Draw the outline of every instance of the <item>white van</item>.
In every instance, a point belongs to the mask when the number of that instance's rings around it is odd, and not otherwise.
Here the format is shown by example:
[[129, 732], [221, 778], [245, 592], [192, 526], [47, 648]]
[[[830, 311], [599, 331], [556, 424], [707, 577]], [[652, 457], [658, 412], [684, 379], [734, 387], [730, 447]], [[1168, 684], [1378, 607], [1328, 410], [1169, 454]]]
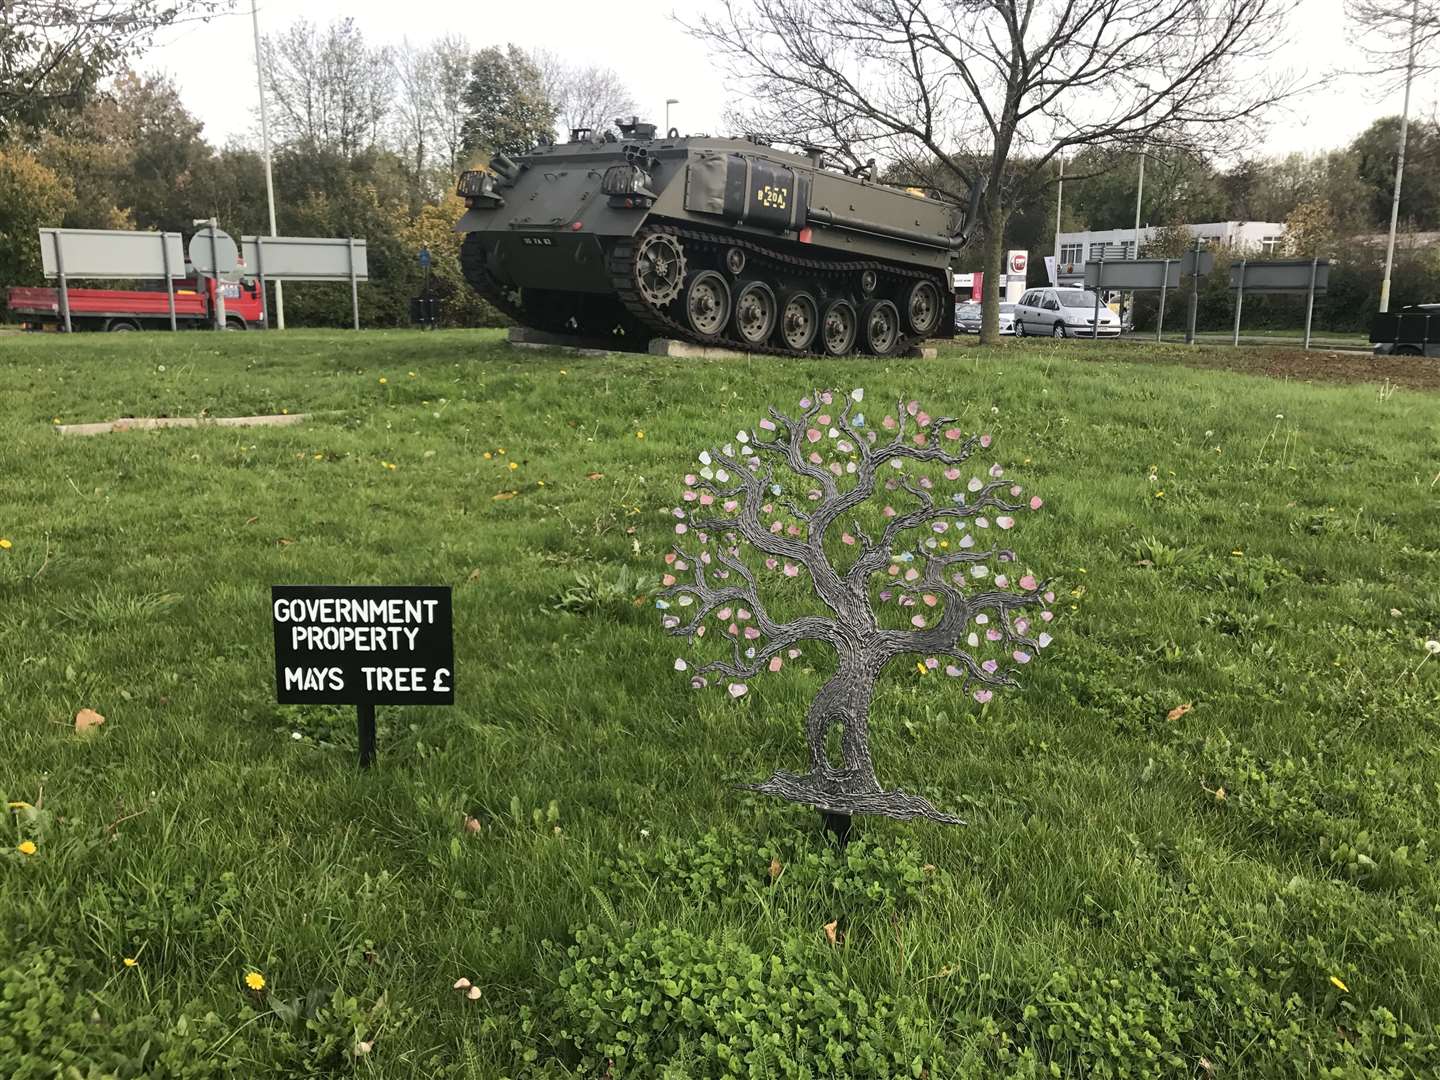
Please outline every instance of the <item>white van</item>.
[[1074, 288], [1041, 288], [1027, 291], [1016, 305], [1014, 317], [1015, 331], [1018, 336], [1055, 336], [1119, 337], [1121, 328], [1120, 320], [1106, 305], [1101, 304], [1098, 330], [1094, 323], [1096, 296], [1093, 291]]

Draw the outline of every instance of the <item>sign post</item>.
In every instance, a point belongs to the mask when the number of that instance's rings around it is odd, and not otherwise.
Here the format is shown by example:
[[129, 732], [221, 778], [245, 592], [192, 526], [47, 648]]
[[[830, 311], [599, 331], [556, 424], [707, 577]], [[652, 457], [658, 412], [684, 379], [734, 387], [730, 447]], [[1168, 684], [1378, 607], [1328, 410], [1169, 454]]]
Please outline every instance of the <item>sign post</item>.
[[454, 703], [453, 625], [450, 588], [438, 586], [372, 586], [272, 585], [272, 610], [277, 701], [282, 704], [333, 704], [356, 705], [360, 768], [369, 768], [376, 756], [376, 704], [417, 704], [450, 705]]
[[1310, 347], [1313, 311], [1319, 258], [1312, 258], [1308, 292], [1307, 297], [1307, 305], [1305, 327], [1304, 348], [1307, 352]]
[[54, 237], [55, 251], [55, 260], [57, 271], [60, 304], [62, 311], [65, 333], [72, 333], [71, 311], [69, 303], [68, 286], [64, 263], [62, 239], [57, 233]]
[[1196, 339], [1195, 335], [1198, 306], [1198, 282], [1200, 274], [1201, 250], [1201, 238], [1197, 232], [1194, 238], [1194, 244], [1191, 268], [1191, 285], [1189, 297], [1187, 327], [1185, 337], [1185, 344], [1194, 346]]
[[355, 242], [353, 237], [348, 237], [347, 242], [347, 252], [349, 277], [352, 296], [353, 328], [358, 331], [360, 327], [358, 300], [358, 291], [355, 254]]
[[1266, 293], [1304, 293], [1307, 297], [1307, 306], [1304, 344], [1306, 349], [1310, 347], [1314, 297], [1318, 294], [1327, 292], [1330, 263], [1328, 259], [1313, 258], [1308, 260], [1284, 260], [1252, 261], [1245, 259], [1230, 265], [1230, 289], [1236, 293], [1235, 321], [1231, 344], [1238, 345], [1243, 298], [1247, 292]]
[[1232, 341], [1232, 346], [1238, 346], [1245, 285], [1245, 270], [1249, 260], [1242, 258], [1239, 265], [1239, 276], [1236, 295]]
[[1101, 292], [1104, 286], [1105, 270], [1105, 261], [1103, 257], [1098, 261], [1098, 270], [1094, 290], [1095, 300], [1092, 321], [1092, 337], [1098, 341], [1099, 333], [1099, 313], [1101, 301]]
[[1157, 343], [1162, 341], [1163, 326], [1168, 288], [1169, 271], [1171, 260], [1167, 258], [1164, 262], [1163, 273], [1157, 317], [1156, 339]]

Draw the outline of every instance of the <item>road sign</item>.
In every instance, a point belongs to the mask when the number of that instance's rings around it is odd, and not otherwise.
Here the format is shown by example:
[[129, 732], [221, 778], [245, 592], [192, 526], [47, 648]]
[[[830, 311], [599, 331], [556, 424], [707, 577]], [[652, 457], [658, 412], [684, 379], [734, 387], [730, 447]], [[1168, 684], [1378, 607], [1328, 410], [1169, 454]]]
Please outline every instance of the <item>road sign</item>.
[[227, 275], [236, 269], [239, 255], [235, 242], [225, 231], [211, 226], [204, 226], [191, 237], [188, 249], [189, 258], [196, 271], [206, 276]]
[[39, 229], [43, 270], [46, 277], [58, 277], [62, 272], [68, 277], [162, 279], [171, 271], [183, 277], [184, 254], [181, 234], [140, 231], [109, 230], [56, 229]]
[[1141, 259], [1137, 260], [1095, 261], [1086, 263], [1084, 282], [1088, 289], [1157, 290], [1163, 287], [1178, 287], [1180, 280], [1180, 260]]
[[431, 254], [428, 249], [428, 247], [422, 246], [419, 253], [418, 258], [419, 264], [422, 269], [428, 269], [431, 264]]
[[242, 242], [245, 266], [258, 276], [263, 275], [267, 280], [308, 281], [368, 281], [367, 246], [364, 238], [296, 237], [244, 236]]
[[374, 706], [381, 704], [453, 705], [455, 693], [451, 595], [449, 586], [373, 586], [275, 585], [271, 597], [277, 701], [282, 704], [352, 704], [357, 706], [361, 766], [369, 766], [375, 751]]
[[1328, 279], [1330, 264], [1329, 259], [1242, 261], [1230, 264], [1230, 288], [1235, 291], [1274, 293], [1325, 293], [1328, 289]]
[[1186, 251], [1180, 259], [1181, 265], [1181, 271], [1184, 276], [1194, 276], [1197, 259], [1199, 266], [1199, 275], [1204, 276], [1212, 272], [1214, 265], [1214, 256], [1212, 251]]

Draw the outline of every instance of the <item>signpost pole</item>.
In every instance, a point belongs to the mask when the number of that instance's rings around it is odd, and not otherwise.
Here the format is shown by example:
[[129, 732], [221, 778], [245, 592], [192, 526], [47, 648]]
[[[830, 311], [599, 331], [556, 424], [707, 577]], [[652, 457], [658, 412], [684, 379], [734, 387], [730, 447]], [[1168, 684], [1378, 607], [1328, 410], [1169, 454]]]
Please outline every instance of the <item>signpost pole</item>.
[[172, 270], [168, 250], [168, 233], [161, 232], [160, 237], [162, 252], [162, 257], [166, 286], [169, 321], [172, 332], [177, 330], [175, 301]]
[[211, 218], [208, 225], [211, 253], [211, 263], [213, 290], [213, 308], [215, 329], [223, 331], [226, 327], [226, 317], [223, 291], [219, 268], [217, 234], [217, 224], [215, 219]]
[[376, 728], [375, 707], [373, 703], [357, 704], [358, 737], [359, 745], [359, 765], [362, 770], [370, 768], [374, 760], [376, 752]]
[[1307, 309], [1305, 327], [1304, 349], [1308, 351], [1311, 341], [1312, 318], [1318, 268], [1318, 258], [1312, 258], [1307, 301]]
[[266, 330], [270, 329], [269, 307], [264, 268], [264, 237], [257, 235], [255, 239], [256, 243], [256, 252], [257, 274], [261, 304], [262, 327]]
[[1092, 337], [1098, 341], [1098, 335], [1100, 300], [1103, 285], [1105, 261], [1103, 257], [1099, 261], [1098, 266], [1095, 293], [1095, 299], [1092, 323]]
[[355, 263], [354, 239], [352, 235], [348, 240], [348, 258], [349, 272], [352, 296], [353, 327], [357, 332], [360, 328], [358, 301], [358, 290]]
[[1157, 343], [1162, 342], [1162, 336], [1168, 285], [1168, 270], [1171, 260], [1167, 258], [1164, 263], [1157, 320], [1156, 339]]
[[1232, 342], [1232, 346], [1238, 346], [1243, 302], [1246, 268], [1248, 260], [1242, 258], [1240, 265], [1240, 275], [1236, 298]]
[[1197, 232], [1194, 239], [1193, 260], [1189, 299], [1187, 328], [1184, 342], [1188, 345], [1194, 345], [1198, 306], [1198, 291], [1199, 263], [1201, 251], [1201, 239]]
[[72, 333], [72, 325], [68, 291], [68, 285], [64, 265], [62, 237], [58, 231], [51, 234], [54, 242], [60, 304], [65, 332]]

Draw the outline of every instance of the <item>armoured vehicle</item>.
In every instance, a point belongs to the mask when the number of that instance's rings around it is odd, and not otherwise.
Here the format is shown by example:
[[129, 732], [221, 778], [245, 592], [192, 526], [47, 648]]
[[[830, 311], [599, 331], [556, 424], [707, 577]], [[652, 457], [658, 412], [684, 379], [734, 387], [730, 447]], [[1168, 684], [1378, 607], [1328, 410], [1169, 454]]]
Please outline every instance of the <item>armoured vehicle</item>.
[[657, 136], [655, 127], [632, 118], [615, 133], [576, 129], [566, 144], [543, 142], [522, 156], [493, 155], [489, 170], [464, 172], [457, 187], [468, 208], [455, 228], [465, 234], [460, 261], [467, 279], [488, 301], [525, 326], [605, 341], [610, 348], [644, 350], [655, 336], [778, 354], [893, 354], [928, 336], [954, 336], [954, 304], [948, 269], [951, 255], [967, 241], [982, 190], [973, 191], [969, 209], [875, 181], [873, 163], [851, 170], [828, 165], [820, 149], [800, 154], [777, 150], [756, 137]]

